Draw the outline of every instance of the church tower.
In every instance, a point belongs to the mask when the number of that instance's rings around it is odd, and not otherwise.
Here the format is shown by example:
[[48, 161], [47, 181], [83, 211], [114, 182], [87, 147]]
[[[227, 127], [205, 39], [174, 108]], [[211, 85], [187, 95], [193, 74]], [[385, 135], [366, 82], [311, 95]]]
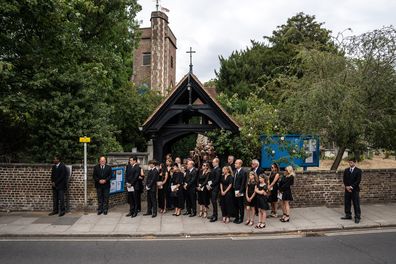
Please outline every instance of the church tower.
[[176, 38], [169, 26], [168, 16], [164, 13], [160, 11], [155, 11], [151, 13], [151, 27], [147, 28], [141, 28], [141, 39], [138, 47], [135, 51], [134, 58], [132, 81], [138, 86], [145, 86], [149, 87], [153, 90], [159, 91], [162, 95], [166, 95], [168, 91], [174, 87], [176, 75]]

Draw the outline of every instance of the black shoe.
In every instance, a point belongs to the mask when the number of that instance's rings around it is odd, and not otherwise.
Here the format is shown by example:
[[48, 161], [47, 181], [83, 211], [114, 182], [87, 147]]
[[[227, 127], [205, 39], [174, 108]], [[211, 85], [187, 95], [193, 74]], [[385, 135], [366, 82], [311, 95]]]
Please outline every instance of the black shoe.
[[235, 218], [233, 222], [233, 223], [238, 224], [239, 220], [238, 218]]
[[133, 213], [131, 216], [131, 218], [133, 218], [137, 216], [137, 213]]
[[213, 215], [211, 216], [207, 216], [207, 219], [211, 219], [215, 217]]
[[53, 211], [48, 214], [50, 216], [58, 214], [58, 212]]
[[145, 216], [151, 215], [153, 214], [148, 212], [144, 214], [142, 215]]
[[130, 217], [134, 214], [130, 213], [129, 213], [125, 216], [128, 217]]
[[138, 208], [137, 212], [141, 212], [140, 208], [139, 210]]
[[343, 220], [352, 220], [352, 217], [350, 216], [345, 216], [340, 218]]
[[155, 214], [152, 214], [152, 218], [155, 218], [157, 215], [157, 213], [153, 213]]
[[355, 221], [353, 221], [357, 224], [360, 223], [360, 219], [359, 218], [355, 218]]
[[103, 212], [102, 211], [98, 211], [97, 214], [97, 215], [101, 215]]
[[238, 224], [244, 223], [243, 222], [243, 220], [241, 219], [239, 219], [237, 223]]
[[190, 217], [195, 217], [196, 215], [196, 213], [193, 213], [188, 216]]
[[59, 212], [59, 217], [61, 217], [65, 215], [65, 212], [61, 212], [60, 214]]
[[104, 211], [103, 214], [106, 215], [108, 214], [108, 211]]
[[187, 211], [182, 214], [184, 215], [188, 215], [192, 213]]
[[210, 222], [216, 222], [217, 221], [217, 217], [214, 217], [210, 219]]

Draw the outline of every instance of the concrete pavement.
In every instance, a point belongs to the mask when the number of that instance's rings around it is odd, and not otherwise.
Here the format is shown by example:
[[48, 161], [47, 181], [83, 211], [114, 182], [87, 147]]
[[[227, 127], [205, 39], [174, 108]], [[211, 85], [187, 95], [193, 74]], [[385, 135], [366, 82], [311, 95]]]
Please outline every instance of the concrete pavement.
[[360, 223], [356, 224], [350, 220], [340, 220], [343, 215], [343, 208], [310, 207], [306, 208], [292, 208], [291, 219], [289, 223], [281, 223], [278, 218], [268, 218], [266, 229], [257, 229], [240, 224], [229, 223], [225, 224], [220, 221], [211, 224], [208, 219], [198, 217], [172, 216], [172, 212], [168, 212], [155, 218], [144, 216], [140, 213], [136, 218], [125, 217], [128, 210], [126, 206], [117, 207], [110, 210], [108, 215], [96, 215], [96, 213], [72, 212], [62, 217], [54, 216], [47, 216], [48, 212], [38, 212], [30, 213], [24, 212], [0, 213], [0, 237], [20, 237], [33, 236], [54, 237], [58, 236], [63, 237], [144, 237], [191, 236], [218, 236], [231, 235], [268, 234], [309, 232], [332, 231], [365, 228], [396, 227], [396, 203], [389, 204], [374, 204], [362, 205], [362, 218]]

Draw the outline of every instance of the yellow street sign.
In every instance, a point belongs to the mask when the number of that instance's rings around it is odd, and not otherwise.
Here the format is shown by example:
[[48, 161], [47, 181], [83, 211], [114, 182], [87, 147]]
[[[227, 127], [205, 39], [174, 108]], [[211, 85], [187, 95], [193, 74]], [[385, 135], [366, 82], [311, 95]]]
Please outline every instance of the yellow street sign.
[[91, 142], [91, 138], [89, 137], [80, 137], [79, 140], [80, 143], [90, 143]]

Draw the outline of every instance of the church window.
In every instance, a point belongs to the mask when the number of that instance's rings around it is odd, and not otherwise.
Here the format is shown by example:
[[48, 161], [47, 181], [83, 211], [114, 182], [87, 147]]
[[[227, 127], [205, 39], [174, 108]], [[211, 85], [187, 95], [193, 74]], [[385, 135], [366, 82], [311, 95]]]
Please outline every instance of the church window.
[[150, 66], [151, 64], [151, 53], [147, 52], [149, 53], [143, 53], [142, 65], [145, 66]]

